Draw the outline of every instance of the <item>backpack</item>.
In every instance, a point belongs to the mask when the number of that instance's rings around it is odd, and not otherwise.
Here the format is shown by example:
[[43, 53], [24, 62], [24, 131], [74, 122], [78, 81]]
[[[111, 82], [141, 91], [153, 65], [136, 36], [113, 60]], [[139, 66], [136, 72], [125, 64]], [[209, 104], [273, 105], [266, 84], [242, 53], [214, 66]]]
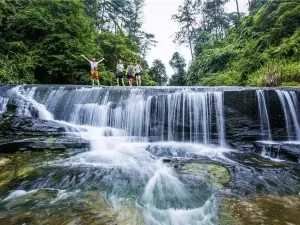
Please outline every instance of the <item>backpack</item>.
[[129, 75], [133, 75], [133, 66], [129, 66], [128, 73]]

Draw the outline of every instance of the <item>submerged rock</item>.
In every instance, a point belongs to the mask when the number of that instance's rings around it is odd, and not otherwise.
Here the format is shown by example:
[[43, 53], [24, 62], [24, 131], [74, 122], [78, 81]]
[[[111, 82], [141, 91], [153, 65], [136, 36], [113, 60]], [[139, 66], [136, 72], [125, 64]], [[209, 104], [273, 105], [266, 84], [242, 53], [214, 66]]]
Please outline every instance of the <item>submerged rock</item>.
[[206, 183], [214, 187], [219, 189], [224, 187], [225, 185], [229, 183], [230, 179], [230, 174], [227, 168], [223, 167], [223, 166], [211, 163], [188, 163], [183, 166], [183, 171], [191, 174], [195, 176], [195, 180], [201, 181]]
[[265, 195], [256, 198], [252, 198], [247, 200], [240, 200], [236, 199], [228, 198], [223, 199], [221, 204], [220, 211], [220, 224], [223, 225], [271, 225], [280, 225], [284, 224], [295, 225], [299, 224], [300, 212], [300, 196], [288, 196], [282, 197], [269, 195]]
[[8, 225], [19, 224], [27, 223], [32, 224], [69, 224], [80, 225], [84, 224], [89, 225], [141, 225], [145, 224], [143, 213], [131, 203], [122, 203], [116, 210], [96, 191], [90, 191], [83, 193], [79, 191], [68, 192], [63, 190], [39, 189], [41, 190], [25, 191], [21, 190], [13, 192], [9, 197], [0, 203], [0, 209], [5, 204], [6, 206], [10, 205], [10, 213], [4, 213], [0, 215], [0, 219], [4, 224]]

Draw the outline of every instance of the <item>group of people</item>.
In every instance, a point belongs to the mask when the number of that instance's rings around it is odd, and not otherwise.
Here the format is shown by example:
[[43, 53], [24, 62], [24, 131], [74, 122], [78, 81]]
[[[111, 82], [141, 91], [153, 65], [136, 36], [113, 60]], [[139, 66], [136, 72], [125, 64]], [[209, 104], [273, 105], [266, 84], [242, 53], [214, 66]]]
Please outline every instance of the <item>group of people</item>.
[[[137, 86], [141, 86], [141, 75], [143, 71], [143, 69], [139, 63], [137, 62], [136, 61], [134, 65], [133, 62], [130, 62], [126, 70], [124, 64], [122, 60], [119, 60], [118, 65], [117, 63], [116, 74], [117, 84], [119, 87], [120, 83], [120, 79], [121, 81], [123, 86], [125, 86], [124, 79], [124, 72], [129, 82], [129, 86], [132, 87], [133, 85], [133, 80], [137, 80], [136, 81]], [[84, 55], [80, 55], [84, 58], [90, 63], [91, 69], [92, 84], [95, 85], [95, 81], [96, 79], [98, 85], [100, 85], [99, 79], [98, 64], [105, 60], [104, 58], [99, 61], [97, 61], [95, 57], [91, 60], [90, 60], [86, 57]]]

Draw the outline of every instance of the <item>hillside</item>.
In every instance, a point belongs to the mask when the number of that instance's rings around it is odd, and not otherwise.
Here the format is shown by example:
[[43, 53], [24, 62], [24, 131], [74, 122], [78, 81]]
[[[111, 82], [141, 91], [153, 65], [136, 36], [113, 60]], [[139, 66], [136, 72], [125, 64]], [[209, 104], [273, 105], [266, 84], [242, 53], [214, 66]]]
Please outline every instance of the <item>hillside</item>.
[[226, 37], [218, 43], [202, 45], [202, 51], [192, 63], [185, 77], [186, 85], [209, 85], [207, 86], [221, 85], [230, 86], [235, 85], [258, 86], [295, 86], [300, 85], [300, 2], [297, 0], [285, 1], [279, 1], [269, 0], [263, 6], [240, 21], [239, 25], [231, 29]]

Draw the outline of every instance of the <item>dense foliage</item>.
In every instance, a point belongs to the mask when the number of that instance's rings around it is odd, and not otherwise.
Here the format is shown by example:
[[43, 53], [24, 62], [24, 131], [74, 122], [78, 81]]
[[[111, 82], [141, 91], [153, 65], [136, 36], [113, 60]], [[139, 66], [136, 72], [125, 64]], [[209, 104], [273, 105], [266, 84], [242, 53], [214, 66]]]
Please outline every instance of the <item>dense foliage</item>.
[[[49, 83], [72, 84], [90, 84], [89, 65], [80, 55], [84, 54], [90, 58], [94, 57], [99, 58], [103, 57], [107, 60], [100, 65], [101, 84], [110, 85], [115, 85], [115, 71], [118, 58], [126, 62], [139, 60], [147, 69], [147, 65], [143, 58], [149, 48], [155, 44], [154, 35], [145, 33], [141, 29], [141, 23], [140, 14], [143, 9], [144, 1], [130, 0], [74, 0], [70, 1], [58, 0], [43, 1], [37, 0], [0, 0], [0, 83]], [[155, 84], [148, 75], [144, 74], [144, 85]]]
[[152, 65], [149, 71], [149, 74], [152, 79], [156, 81], [158, 85], [165, 85], [168, 79], [167, 73], [166, 72], [166, 68], [162, 61], [158, 59], [157, 59], [155, 60], [154, 60]]
[[185, 84], [184, 78], [186, 71], [185, 72], [186, 63], [184, 58], [177, 52], [175, 52], [172, 57], [171, 61], [169, 63], [172, 68], [173, 68], [174, 72], [174, 73], [169, 80], [168, 86], [184, 86]]
[[[218, 40], [216, 37], [217, 33], [208, 30], [203, 27], [199, 28], [198, 36], [193, 43], [196, 50], [196, 57], [185, 76], [185, 85], [225, 85], [229, 86], [234, 85], [263, 86], [296, 85], [300, 85], [300, 4], [299, 0], [280, 1], [276, 0], [251, 0], [250, 14], [235, 23], [231, 23], [230, 27], [225, 29], [219, 29], [222, 35], [218, 34]], [[209, 2], [216, 0], [209, 0]]]

